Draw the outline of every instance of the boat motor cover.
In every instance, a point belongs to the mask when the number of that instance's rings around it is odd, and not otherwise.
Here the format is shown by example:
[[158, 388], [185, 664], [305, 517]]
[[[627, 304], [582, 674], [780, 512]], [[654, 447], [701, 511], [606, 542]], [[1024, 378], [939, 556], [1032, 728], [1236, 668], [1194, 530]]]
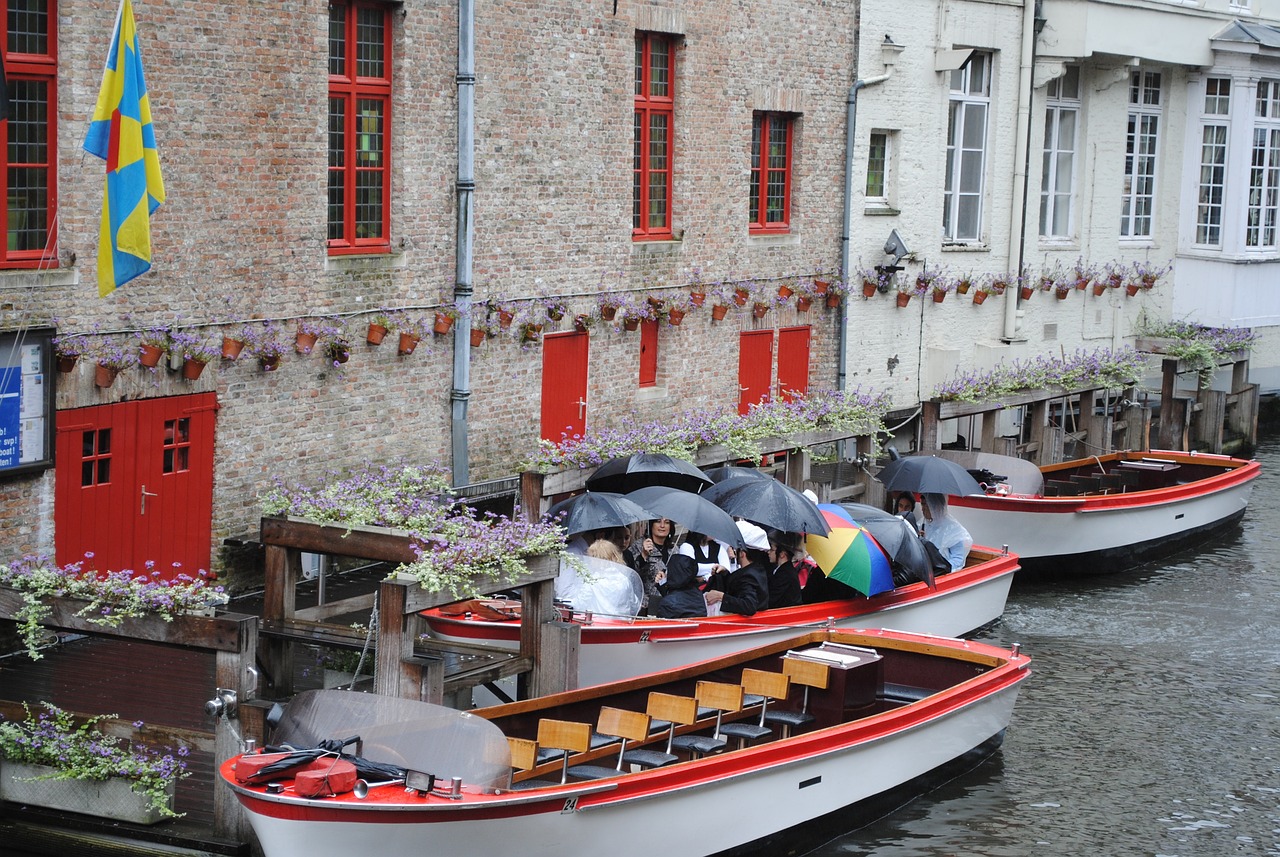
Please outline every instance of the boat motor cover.
[[[466, 784], [486, 791], [507, 786], [510, 769], [510, 749], [504, 733], [494, 724], [470, 713], [419, 701], [341, 690], [314, 690], [300, 693], [288, 704], [273, 737], [274, 743], [299, 748], [317, 747], [326, 740], [359, 736], [362, 744], [358, 754], [362, 759], [431, 774], [446, 781], [457, 776]], [[355, 746], [349, 746], [346, 752], [356, 752]]]
[[[1002, 482], [1008, 485], [1011, 492], [1016, 494], [1037, 495], [1043, 491], [1043, 474], [1034, 463], [1023, 459], [991, 453], [956, 450], [938, 450], [931, 453], [961, 465], [972, 472], [976, 470], [984, 470], [993, 475], [999, 474]], [[980, 483], [987, 481], [979, 478]]]

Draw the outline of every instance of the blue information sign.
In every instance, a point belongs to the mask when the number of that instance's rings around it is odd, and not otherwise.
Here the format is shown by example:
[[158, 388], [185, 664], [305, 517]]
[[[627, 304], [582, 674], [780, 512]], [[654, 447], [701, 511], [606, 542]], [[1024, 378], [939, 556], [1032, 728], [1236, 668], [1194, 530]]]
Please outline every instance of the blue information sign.
[[22, 376], [20, 365], [0, 368], [0, 468], [16, 467], [19, 463], [20, 441], [21, 386]]

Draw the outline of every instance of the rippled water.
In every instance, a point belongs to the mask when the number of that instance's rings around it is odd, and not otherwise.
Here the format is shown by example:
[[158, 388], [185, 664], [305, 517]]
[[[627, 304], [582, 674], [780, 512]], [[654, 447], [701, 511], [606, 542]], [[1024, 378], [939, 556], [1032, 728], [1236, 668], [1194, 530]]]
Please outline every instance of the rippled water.
[[981, 766], [885, 818], [816, 849], [811, 855], [948, 856], [1022, 857], [1031, 854], [1214, 857], [1218, 855], [1280, 855], [1280, 537], [1280, 436], [1264, 437], [1255, 455], [1264, 467], [1243, 523], [1213, 544], [1114, 576], [1051, 584], [1016, 582], [1005, 615], [981, 638], [1003, 644], [1020, 642], [1033, 659], [1033, 677], [1025, 684], [1003, 747]]

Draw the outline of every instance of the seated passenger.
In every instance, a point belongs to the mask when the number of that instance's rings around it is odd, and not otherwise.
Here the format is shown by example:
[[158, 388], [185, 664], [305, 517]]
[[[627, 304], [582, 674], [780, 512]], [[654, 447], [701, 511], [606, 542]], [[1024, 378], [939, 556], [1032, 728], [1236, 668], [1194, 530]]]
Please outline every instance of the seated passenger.
[[928, 493], [922, 495], [922, 504], [925, 520], [923, 527], [923, 537], [937, 548], [950, 564], [950, 570], [954, 571], [964, 567], [973, 539], [966, 529], [953, 517], [949, 514], [946, 496], [942, 494]]
[[749, 616], [769, 607], [769, 590], [767, 574], [772, 552], [766, 533], [762, 528], [746, 521], [738, 521], [737, 525], [746, 546], [737, 550], [738, 569], [730, 572], [718, 572], [710, 579], [705, 597], [709, 616], [714, 614], [713, 605], [719, 605], [719, 612]]
[[668, 561], [665, 570], [665, 579], [658, 585], [662, 595], [653, 614], [662, 618], [685, 618], [706, 617], [707, 607], [703, 594], [700, 590], [696, 564], [692, 558], [678, 554], [673, 554]]
[[797, 606], [802, 603], [802, 594], [797, 567], [795, 563], [797, 551], [795, 546], [796, 539], [791, 534], [777, 533], [771, 540], [774, 558], [774, 566], [768, 577], [769, 609]]

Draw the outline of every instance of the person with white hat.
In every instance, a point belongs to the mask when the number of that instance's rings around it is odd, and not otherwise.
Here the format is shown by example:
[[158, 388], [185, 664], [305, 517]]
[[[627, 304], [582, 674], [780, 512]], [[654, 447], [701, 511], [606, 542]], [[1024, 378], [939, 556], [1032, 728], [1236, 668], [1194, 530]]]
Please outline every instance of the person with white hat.
[[738, 567], [735, 571], [714, 574], [709, 582], [705, 598], [709, 607], [718, 604], [720, 612], [749, 616], [768, 608], [769, 594], [767, 570], [772, 562], [772, 547], [765, 531], [758, 526], [746, 521], [738, 521], [737, 525], [746, 547], [737, 549]]

